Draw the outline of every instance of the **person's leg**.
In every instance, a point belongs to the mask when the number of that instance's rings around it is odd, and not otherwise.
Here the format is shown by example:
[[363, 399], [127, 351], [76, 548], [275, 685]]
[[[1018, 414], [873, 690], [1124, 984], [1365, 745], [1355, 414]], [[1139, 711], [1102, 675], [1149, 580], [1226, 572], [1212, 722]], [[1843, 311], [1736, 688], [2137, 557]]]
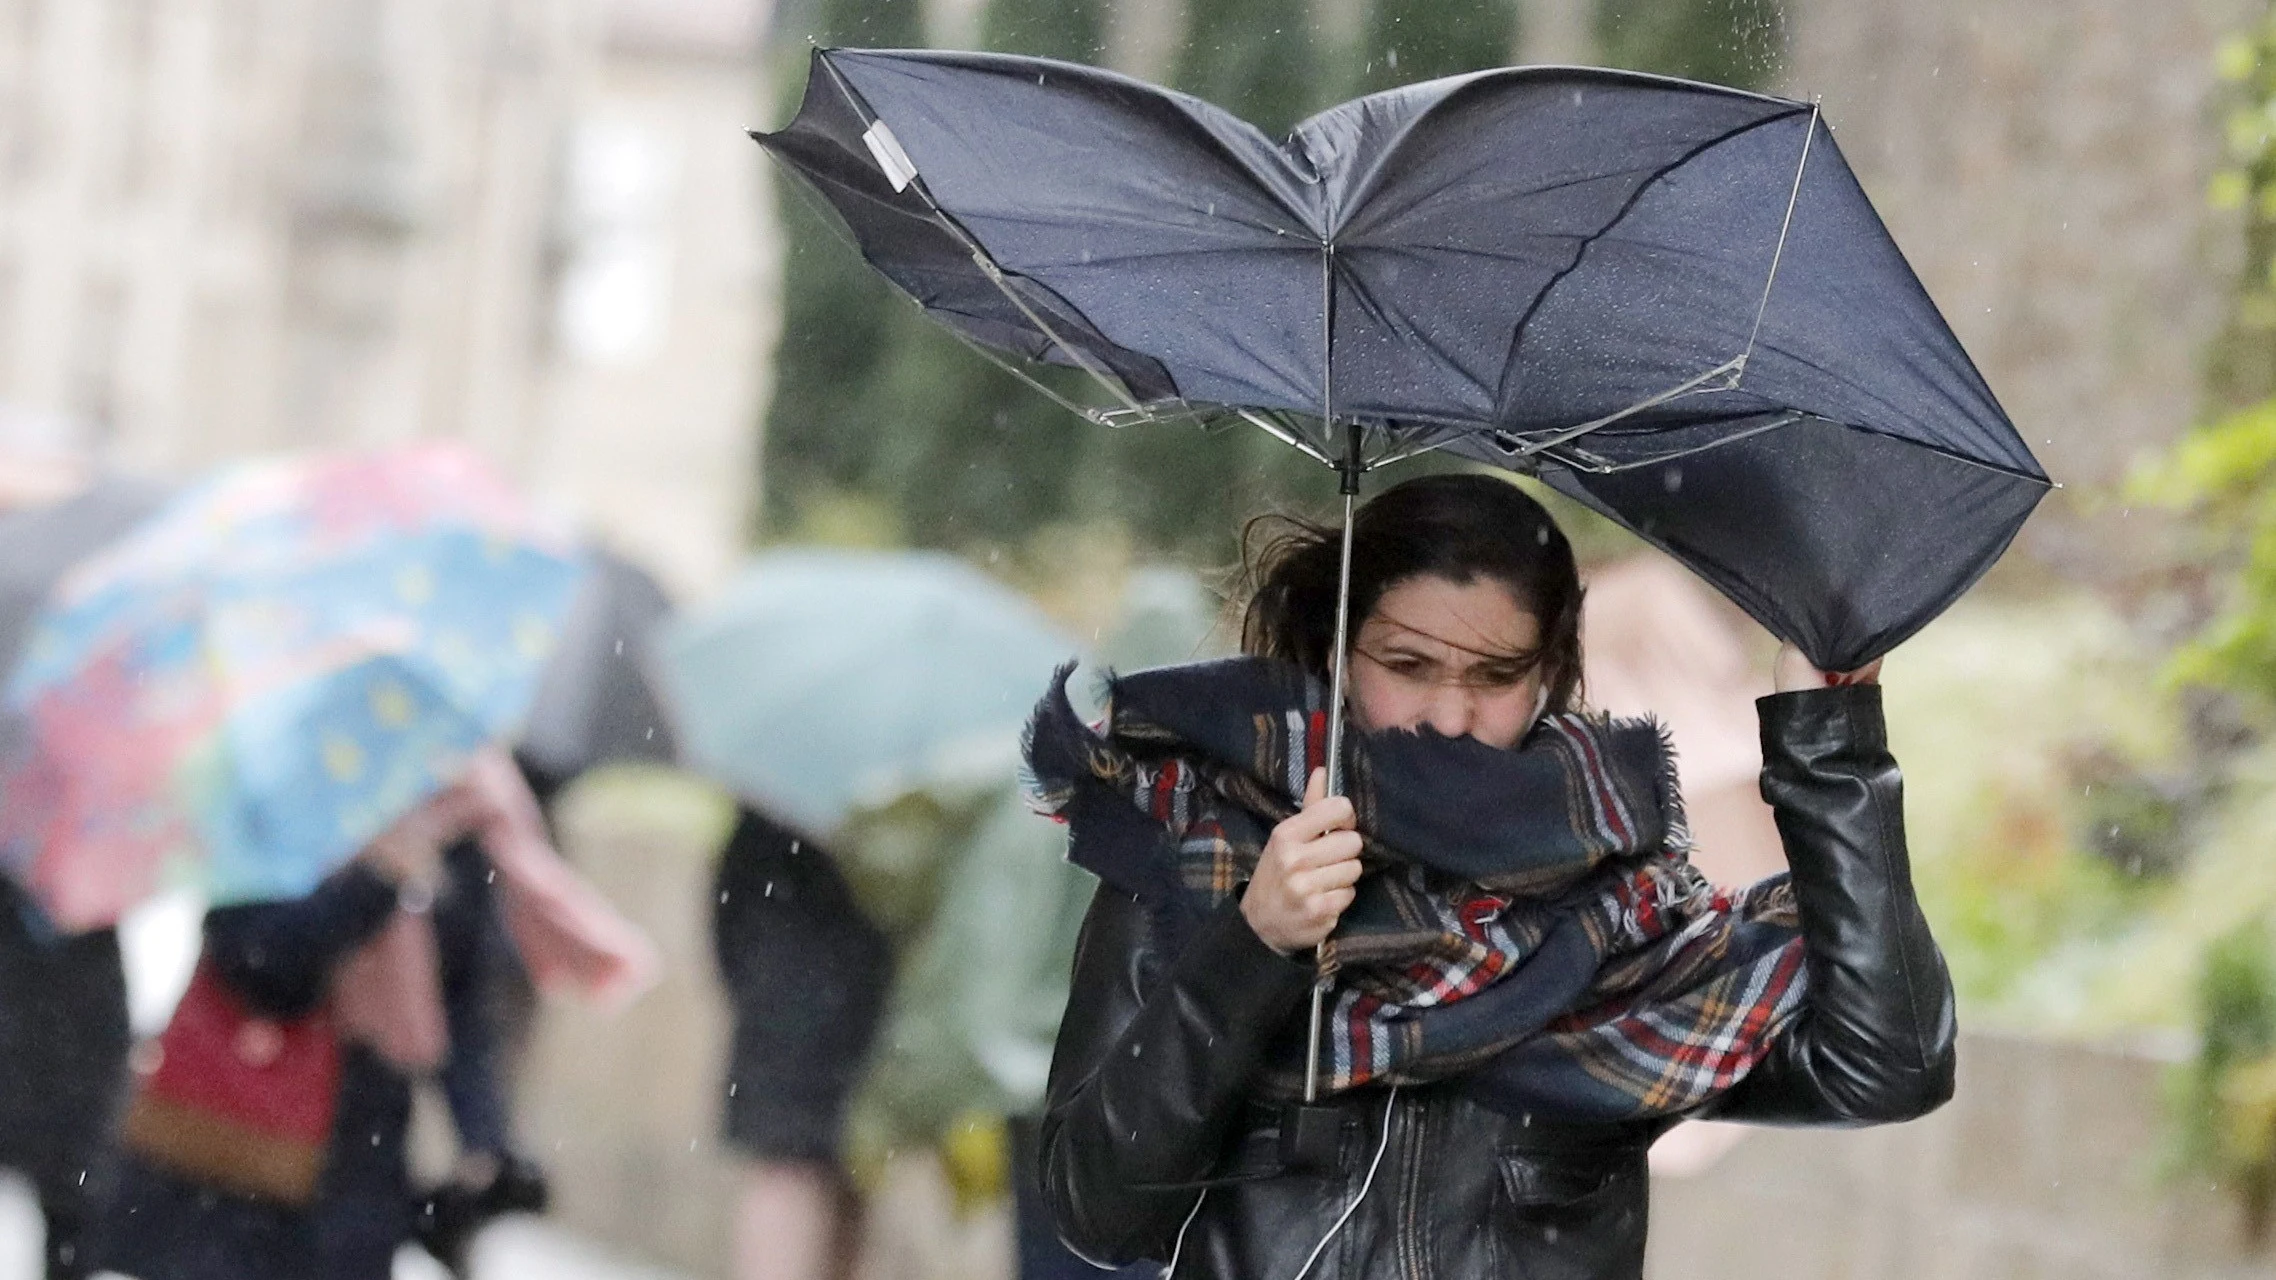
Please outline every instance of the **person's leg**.
[[746, 1164], [734, 1222], [734, 1275], [737, 1280], [832, 1280], [846, 1271], [843, 1196], [835, 1171], [811, 1162], [755, 1161]]
[[886, 939], [862, 913], [828, 854], [747, 813], [722, 860], [716, 891], [715, 924], [722, 973], [734, 1013], [734, 1031], [724, 1082], [723, 1131], [728, 1146], [746, 1160], [732, 1243], [738, 1280], [844, 1280], [858, 1248], [860, 1209], [845, 1172], [844, 1131], [849, 1101], [864, 1072], [893, 970]]

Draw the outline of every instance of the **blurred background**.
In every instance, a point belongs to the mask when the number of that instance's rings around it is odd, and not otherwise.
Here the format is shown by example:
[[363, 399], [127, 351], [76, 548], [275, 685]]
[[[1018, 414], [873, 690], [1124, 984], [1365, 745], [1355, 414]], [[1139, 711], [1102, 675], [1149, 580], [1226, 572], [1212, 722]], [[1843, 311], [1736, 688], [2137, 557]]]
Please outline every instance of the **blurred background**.
[[[1984, 586], [1889, 660], [1888, 696], [1919, 882], [1964, 998], [1960, 1094], [1927, 1121], [1859, 1134], [1687, 1128], [1655, 1154], [1656, 1276], [2276, 1276], [2276, 569], [2276, 16], [2255, 0], [776, 0], [0, 0], [0, 507], [35, 508], [116, 472], [174, 482], [255, 453], [459, 440], [689, 606], [712, 597], [751, 551], [776, 544], [945, 549], [1027, 595], [1078, 641], [1110, 629], [1134, 574], [1178, 566], [1227, 587], [1240, 520], [1272, 504], [1324, 513], [1333, 480], [1259, 433], [1192, 441], [1083, 423], [968, 353], [885, 287], [743, 134], [789, 117], [810, 43], [990, 48], [1101, 63], [1211, 98], [1272, 131], [1366, 90], [1504, 62], [1595, 63], [1677, 74], [1818, 100], [1896, 237], [2049, 472], [2062, 483]], [[726, 1277], [737, 1162], [717, 1141], [728, 1018], [709, 950], [713, 865], [733, 812], [723, 791], [656, 766], [593, 771], [554, 808], [569, 858], [660, 941], [666, 979], [623, 1015], [547, 1007], [516, 1070], [520, 1128], [554, 1180], [550, 1217], [498, 1227], [476, 1274]], [[1766, 685], [1769, 639], [1608, 526], [1561, 506], [1598, 581], [1589, 645], [1598, 701], [1685, 707], [1692, 787], [1734, 797], [1706, 841], [1725, 879], [1777, 869], [1750, 798], [1746, 696]], [[1014, 1234], [985, 1115], [928, 1144], [856, 1143], [853, 1172], [869, 1203], [855, 1269], [873, 1280], [1010, 1277]], [[161, 1025], [168, 930], [164, 920], [127, 939], [138, 1029]], [[36, 1275], [39, 1223], [20, 1181], [0, 1189], [0, 1278]], [[1670, 658], [1652, 637], [1699, 636]]]

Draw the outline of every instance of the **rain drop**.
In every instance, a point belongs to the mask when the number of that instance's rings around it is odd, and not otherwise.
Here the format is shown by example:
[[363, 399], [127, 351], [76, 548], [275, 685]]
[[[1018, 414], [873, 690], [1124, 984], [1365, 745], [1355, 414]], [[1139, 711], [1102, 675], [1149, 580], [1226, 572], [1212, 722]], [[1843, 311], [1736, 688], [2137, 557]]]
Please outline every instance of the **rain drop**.
[[1663, 475], [1663, 486], [1668, 494], [1674, 494], [1680, 491], [1683, 481], [1683, 476], [1680, 468], [1669, 468]]
[[620, 637], [614, 641], [614, 654], [618, 656], [622, 656], [624, 649], [624, 640]]
[[771, 899], [772, 894], [773, 882], [769, 880], [764, 887], [763, 896]]

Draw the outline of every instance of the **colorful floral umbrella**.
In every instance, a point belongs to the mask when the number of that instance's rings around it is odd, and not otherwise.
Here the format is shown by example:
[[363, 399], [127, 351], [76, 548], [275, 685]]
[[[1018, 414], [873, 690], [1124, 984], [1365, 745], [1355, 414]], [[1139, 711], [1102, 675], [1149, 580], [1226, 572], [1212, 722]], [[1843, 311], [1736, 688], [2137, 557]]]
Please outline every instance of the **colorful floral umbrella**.
[[8, 724], [0, 760], [0, 863], [31, 889], [60, 928], [105, 926], [167, 880], [190, 879], [216, 904], [302, 895], [393, 820], [440, 787], [471, 749], [510, 731], [524, 714], [584, 567], [564, 534], [541, 526], [478, 460], [456, 447], [431, 445], [393, 451], [245, 464], [182, 493], [129, 536], [67, 575], [37, 623], [1, 702]]

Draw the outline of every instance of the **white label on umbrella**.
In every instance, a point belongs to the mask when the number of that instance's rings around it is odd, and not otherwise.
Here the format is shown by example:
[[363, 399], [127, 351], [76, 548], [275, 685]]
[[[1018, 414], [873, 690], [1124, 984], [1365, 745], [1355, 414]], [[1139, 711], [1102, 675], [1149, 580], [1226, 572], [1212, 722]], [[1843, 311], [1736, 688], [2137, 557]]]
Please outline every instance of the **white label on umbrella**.
[[882, 121], [876, 121], [864, 132], [863, 138], [873, 157], [897, 193], [905, 190], [917, 176], [916, 168], [888, 126]]

